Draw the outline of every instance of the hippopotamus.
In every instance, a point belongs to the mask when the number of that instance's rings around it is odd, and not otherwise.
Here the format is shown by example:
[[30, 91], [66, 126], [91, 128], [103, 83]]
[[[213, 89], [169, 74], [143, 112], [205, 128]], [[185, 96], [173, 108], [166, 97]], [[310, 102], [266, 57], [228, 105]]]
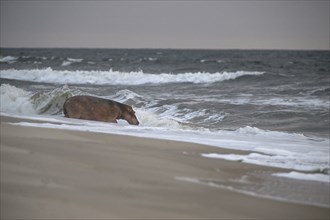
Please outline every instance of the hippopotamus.
[[122, 119], [126, 120], [129, 124], [138, 126], [139, 122], [132, 107], [128, 105], [124, 104], [111, 100], [90, 96], [78, 95], [80, 96], [74, 96], [66, 100], [63, 106], [63, 112], [65, 117], [72, 118], [91, 120], [117, 123], [117, 119]]

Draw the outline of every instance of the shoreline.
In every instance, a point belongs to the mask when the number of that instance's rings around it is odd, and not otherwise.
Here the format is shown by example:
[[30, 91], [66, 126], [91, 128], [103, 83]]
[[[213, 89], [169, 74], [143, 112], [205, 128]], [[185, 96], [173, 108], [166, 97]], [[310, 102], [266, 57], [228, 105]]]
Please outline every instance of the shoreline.
[[[46, 128], [29, 127], [7, 124], [11, 122], [31, 121], [18, 118], [1, 116], [1, 218], [7, 219], [24, 218], [164, 218], [248, 218], [266, 219], [268, 218], [329, 219], [329, 207], [322, 207], [294, 202], [277, 200], [276, 195], [288, 194], [293, 197], [310, 193], [313, 196], [329, 196], [329, 184], [273, 177], [273, 173], [291, 171], [287, 169], [274, 168], [218, 159], [202, 158], [201, 153], [239, 153], [243, 154], [247, 152], [183, 142], [128, 136]], [[270, 193], [263, 197], [255, 192]]]

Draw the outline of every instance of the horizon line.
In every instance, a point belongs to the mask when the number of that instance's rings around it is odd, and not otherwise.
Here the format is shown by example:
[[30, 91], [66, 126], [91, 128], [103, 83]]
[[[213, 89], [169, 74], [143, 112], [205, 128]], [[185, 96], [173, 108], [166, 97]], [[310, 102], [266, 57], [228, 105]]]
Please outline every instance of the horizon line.
[[230, 48], [177, 48], [167, 47], [169, 48], [163, 47], [165, 48], [143, 47], [139, 48], [139, 47], [135, 48], [135, 47], [131, 48], [127, 47], [44, 47], [38, 46], [34, 47], [26, 46], [22, 47], [16, 46], [4, 47], [0, 46], [0, 49], [100, 49], [127, 50], [249, 50], [260, 51], [262, 50], [287, 51], [330, 51], [330, 47], [326, 49], [300, 49], [294, 48], [296, 49], [290, 48], [285, 48], [287, 49], [281, 48]]

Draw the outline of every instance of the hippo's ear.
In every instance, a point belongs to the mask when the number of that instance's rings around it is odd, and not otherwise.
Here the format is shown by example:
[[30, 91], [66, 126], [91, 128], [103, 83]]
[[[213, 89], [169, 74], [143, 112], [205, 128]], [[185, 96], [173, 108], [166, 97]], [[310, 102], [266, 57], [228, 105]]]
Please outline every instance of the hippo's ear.
[[132, 107], [130, 106], [129, 105], [127, 109], [129, 113], [133, 113], [134, 114], [135, 113]]

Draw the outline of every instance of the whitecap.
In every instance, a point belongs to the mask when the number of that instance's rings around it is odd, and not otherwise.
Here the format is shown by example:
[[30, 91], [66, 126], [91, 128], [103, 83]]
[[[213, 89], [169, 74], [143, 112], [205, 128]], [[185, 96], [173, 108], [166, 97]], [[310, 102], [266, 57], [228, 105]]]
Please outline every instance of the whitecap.
[[84, 60], [82, 59], [77, 59], [71, 58], [67, 58], [68, 61], [73, 62], [81, 62]]
[[0, 57], [0, 62], [2, 63], [6, 63], [11, 64], [16, 62], [18, 58], [11, 56], [7, 56], [5, 57]]
[[[220, 82], [228, 80], [233, 80], [242, 76], [255, 76], [263, 74], [263, 72], [251, 72], [245, 71], [209, 73], [205, 72], [170, 74], [172, 73], [153, 74], [145, 73], [141, 71], [137, 72], [123, 72], [110, 70], [108, 71], [79, 71], [57, 70], [53, 70], [50, 68], [45, 69], [21, 70], [9, 69], [11, 70], [3, 70], [1, 74], [1, 78], [21, 80], [36, 82], [40, 82], [62, 84], [83, 84], [106, 85], [131, 85], [154, 84], [179, 83], [193, 83], [197, 84], [202, 83], [211, 83]], [[70, 65], [73, 61], [63, 61], [62, 66]]]
[[[183, 123], [192, 120], [208, 120], [205, 110], [192, 111], [187, 109], [180, 110], [177, 106], [171, 104], [159, 106], [157, 100], [149, 105], [147, 104], [147, 98], [142, 95], [130, 90], [120, 90], [109, 98], [122, 102], [144, 103], [137, 107], [133, 107], [140, 122], [140, 126], [130, 126], [122, 120], [119, 121], [118, 126], [114, 130], [109, 123], [85, 122], [85, 128], [91, 131], [107, 133], [116, 132], [122, 134], [127, 134], [138, 136], [182, 141], [203, 144], [225, 148], [249, 151], [254, 152], [246, 155], [219, 155], [226, 158], [263, 165], [272, 166], [294, 169], [300, 171], [318, 171], [323, 172], [329, 169], [329, 139], [315, 138], [307, 137], [301, 134], [290, 133], [275, 131], [265, 130], [255, 127], [243, 127], [236, 130], [226, 130], [212, 131], [199, 127], [196, 129]], [[33, 95], [32, 93], [6, 84], [1, 84], [1, 111], [10, 114], [19, 115], [56, 114], [61, 115], [62, 106], [67, 97], [81, 93], [80, 91], [64, 86], [51, 91], [41, 92]], [[62, 119], [66, 127], [72, 129], [79, 129], [80, 125], [73, 127], [66, 124], [69, 119]], [[217, 117], [221, 120], [221, 113], [217, 115], [212, 113], [212, 116]], [[67, 71], [68, 75], [73, 72]]]
[[157, 61], [159, 59], [152, 57], [148, 57], [148, 61]]
[[62, 62], [61, 66], [68, 66], [72, 64], [72, 62], [66, 61], [66, 60]]
[[30, 92], [24, 90], [7, 84], [3, 84], [0, 86], [1, 94], [1, 100], [0, 111], [2, 112], [14, 114], [23, 114], [27, 115], [36, 114], [58, 114], [62, 112], [62, 106], [66, 99], [74, 95], [85, 94], [79, 90], [71, 89], [66, 86], [61, 87], [47, 92], [47, 91], [38, 92], [34, 94]]
[[0, 98], [1, 102], [0, 109], [1, 112], [14, 113], [16, 113], [35, 114], [36, 112], [31, 101], [30, 100], [31, 93], [19, 88], [6, 84], [2, 84], [0, 87]]
[[71, 58], [67, 58], [67, 60], [64, 60], [61, 65], [62, 66], [68, 66], [72, 64], [73, 63], [79, 63], [83, 61], [83, 59], [77, 59]]

